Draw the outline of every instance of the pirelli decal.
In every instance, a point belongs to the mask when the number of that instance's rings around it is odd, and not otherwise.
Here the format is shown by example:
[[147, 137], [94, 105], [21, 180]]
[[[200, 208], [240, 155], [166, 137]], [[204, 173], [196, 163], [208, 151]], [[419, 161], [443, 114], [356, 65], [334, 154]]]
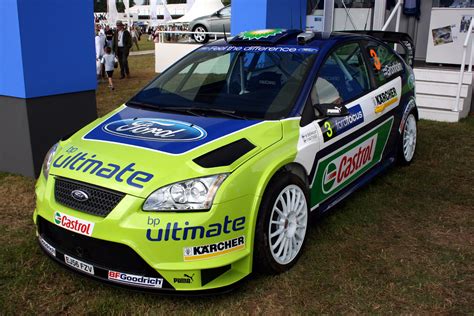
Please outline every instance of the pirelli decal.
[[235, 238], [220, 242], [216, 243], [198, 246], [189, 247], [185, 247], [183, 255], [185, 261], [189, 261], [210, 259], [219, 256], [240, 250], [245, 248], [245, 236], [241, 236]]
[[391, 105], [397, 102], [398, 100], [398, 95], [395, 87], [393, 87], [375, 96], [376, 105], [375, 109], [375, 113], [379, 113]]

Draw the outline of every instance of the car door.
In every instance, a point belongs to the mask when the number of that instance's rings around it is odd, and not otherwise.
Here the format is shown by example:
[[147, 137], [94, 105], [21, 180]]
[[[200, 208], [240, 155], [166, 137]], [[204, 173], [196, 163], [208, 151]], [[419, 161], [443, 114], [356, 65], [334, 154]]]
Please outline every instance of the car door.
[[224, 28], [226, 32], [230, 32], [230, 27], [231, 7], [229, 6], [218, 11], [216, 16], [213, 16], [211, 20], [211, 31], [214, 32], [223, 32]]
[[[374, 83], [367, 66], [367, 61], [359, 42], [350, 42], [338, 46], [330, 52], [320, 67], [318, 74], [310, 93], [310, 103], [316, 106], [315, 123], [319, 137], [319, 147], [314, 157], [314, 162], [310, 175], [311, 193], [310, 191], [312, 209], [318, 208], [323, 211], [348, 194], [358, 184], [357, 180], [377, 164], [382, 158], [382, 154], [389, 136], [392, 123], [390, 120], [378, 122], [373, 101], [375, 96]], [[343, 107], [347, 109], [346, 115], [336, 116], [328, 116], [317, 110], [318, 105], [335, 109]]]

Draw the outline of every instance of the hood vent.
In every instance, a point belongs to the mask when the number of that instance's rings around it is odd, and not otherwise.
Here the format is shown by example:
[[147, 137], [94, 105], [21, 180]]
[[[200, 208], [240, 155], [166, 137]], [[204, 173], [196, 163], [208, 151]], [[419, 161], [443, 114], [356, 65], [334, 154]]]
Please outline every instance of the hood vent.
[[226, 166], [230, 165], [241, 157], [256, 147], [246, 139], [244, 138], [241, 139], [211, 151], [201, 156], [194, 159], [193, 161], [200, 166], [206, 168], [210, 168]]

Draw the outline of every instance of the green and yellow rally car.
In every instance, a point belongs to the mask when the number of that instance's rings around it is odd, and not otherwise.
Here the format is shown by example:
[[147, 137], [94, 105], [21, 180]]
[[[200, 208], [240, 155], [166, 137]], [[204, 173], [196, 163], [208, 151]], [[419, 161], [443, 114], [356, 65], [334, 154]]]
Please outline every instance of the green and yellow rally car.
[[385, 32], [353, 33], [306, 33], [296, 30], [273, 29], [243, 33], [229, 40], [222, 40], [200, 47], [163, 72], [125, 104], [53, 146], [47, 155], [36, 188], [37, 203], [34, 215], [40, 245], [48, 256], [78, 272], [111, 283], [147, 290], [196, 292], [228, 289], [256, 269], [273, 274], [287, 270], [297, 262], [307, 238], [309, 218], [324, 213], [396, 161], [406, 165], [412, 161], [416, 147], [417, 117], [412, 68], [386, 43], [395, 38], [407, 51], [404, 58], [411, 60], [414, 46], [408, 36]]

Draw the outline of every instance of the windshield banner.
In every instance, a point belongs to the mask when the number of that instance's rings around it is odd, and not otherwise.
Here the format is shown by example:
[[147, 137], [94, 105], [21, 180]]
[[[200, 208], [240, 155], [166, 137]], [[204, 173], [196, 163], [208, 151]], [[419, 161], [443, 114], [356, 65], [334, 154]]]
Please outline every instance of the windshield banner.
[[241, 46], [226, 45], [222, 46], [203, 46], [198, 49], [198, 51], [207, 52], [265, 52], [288, 53], [311, 54], [317, 54], [319, 51], [319, 49], [315, 47], [288, 46]]

